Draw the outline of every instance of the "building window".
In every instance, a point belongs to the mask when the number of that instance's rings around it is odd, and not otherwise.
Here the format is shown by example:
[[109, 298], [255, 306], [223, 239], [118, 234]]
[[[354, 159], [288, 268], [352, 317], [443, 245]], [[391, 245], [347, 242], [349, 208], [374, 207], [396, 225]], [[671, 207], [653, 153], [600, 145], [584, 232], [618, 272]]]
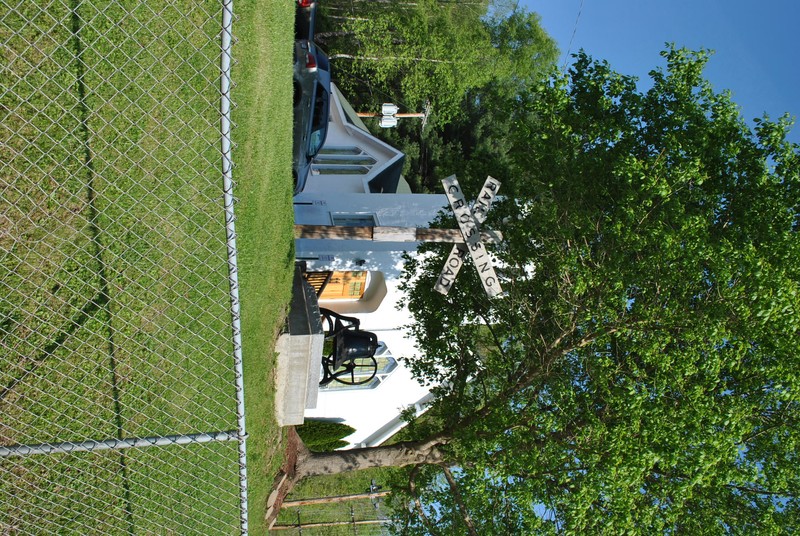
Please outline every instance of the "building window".
[[377, 224], [375, 214], [353, 213], [332, 213], [331, 215], [332, 225], [339, 226], [370, 227], [375, 227]]
[[369, 173], [373, 165], [377, 164], [377, 160], [359, 147], [353, 146], [324, 146], [313, 160], [311, 170], [312, 174], [317, 175], [365, 175]]
[[327, 155], [356, 155], [367, 154], [358, 147], [352, 146], [323, 146], [323, 147], [318, 154], [322, 156]]
[[377, 161], [369, 155], [363, 154], [361, 155], [318, 155], [315, 159], [315, 163], [319, 164], [319, 169], [331, 165], [336, 166], [354, 166], [358, 165], [367, 166], [373, 166]]
[[317, 175], [365, 175], [369, 173], [370, 167], [366, 166], [352, 165], [334, 165], [327, 163], [325, 165], [315, 164], [312, 167], [312, 174]]
[[375, 356], [377, 363], [377, 373], [375, 377], [367, 383], [359, 385], [347, 385], [334, 381], [324, 386], [320, 386], [320, 391], [346, 391], [357, 390], [374, 389], [380, 386], [392, 373], [398, 366], [396, 359], [391, 354], [385, 344], [381, 341]]

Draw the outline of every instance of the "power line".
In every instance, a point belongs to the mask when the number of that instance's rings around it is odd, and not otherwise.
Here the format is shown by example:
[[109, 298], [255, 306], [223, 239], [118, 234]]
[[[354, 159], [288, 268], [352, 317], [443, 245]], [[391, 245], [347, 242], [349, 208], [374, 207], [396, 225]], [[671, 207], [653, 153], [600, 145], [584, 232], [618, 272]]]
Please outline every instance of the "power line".
[[584, 4], [584, 0], [581, 0], [576, 18], [573, 29], [564, 59], [562, 70], [566, 70], [567, 63], [570, 56], [571, 50], [573, 44], [577, 29], [578, 25], [582, 12]]

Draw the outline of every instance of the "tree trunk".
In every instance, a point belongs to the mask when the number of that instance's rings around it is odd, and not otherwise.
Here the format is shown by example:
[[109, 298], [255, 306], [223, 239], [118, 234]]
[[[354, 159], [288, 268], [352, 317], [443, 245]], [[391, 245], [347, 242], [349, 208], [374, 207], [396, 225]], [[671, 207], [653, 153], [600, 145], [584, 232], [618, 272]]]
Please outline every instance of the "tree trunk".
[[280, 472], [275, 477], [267, 503], [266, 524], [271, 527], [276, 521], [284, 499], [299, 481], [306, 477], [335, 474], [377, 467], [399, 467], [423, 464], [442, 464], [445, 460], [439, 447], [450, 442], [450, 437], [445, 435], [435, 436], [423, 441], [398, 443], [394, 445], [321, 453], [314, 453], [307, 449], [293, 427], [289, 427], [287, 437], [288, 441], [286, 457]]
[[379, 467], [399, 467], [422, 464], [442, 464], [445, 460], [439, 447], [447, 442], [447, 438], [439, 437], [425, 441], [419, 442], [405, 442], [392, 445], [321, 453], [314, 453], [302, 447], [298, 455], [295, 475], [297, 480], [312, 476], [326, 475]]
[[467, 62], [462, 62], [451, 60], [445, 60], [415, 57], [407, 57], [385, 56], [381, 57], [371, 56], [365, 56], [346, 54], [343, 53], [339, 54], [334, 54], [329, 57], [329, 60], [346, 59], [378, 62], [389, 61], [405, 61], [422, 62], [446, 64], [464, 64]]
[[328, 18], [339, 20], [361, 21], [369, 21], [372, 19], [361, 17], [342, 16], [334, 15], [328, 15]]
[[350, 35], [354, 35], [354, 32], [350, 31], [330, 31], [328, 32], [322, 32], [314, 34], [314, 39], [316, 40], [319, 38], [325, 39], [333, 37], [344, 37]]

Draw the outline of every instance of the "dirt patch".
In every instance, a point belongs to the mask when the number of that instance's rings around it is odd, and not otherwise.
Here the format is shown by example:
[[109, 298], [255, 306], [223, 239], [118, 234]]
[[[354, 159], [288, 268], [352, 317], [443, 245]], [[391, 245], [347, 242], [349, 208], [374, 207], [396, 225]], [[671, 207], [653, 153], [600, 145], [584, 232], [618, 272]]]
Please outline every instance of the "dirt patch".
[[284, 450], [284, 459], [280, 469], [274, 480], [267, 504], [266, 520], [266, 524], [270, 530], [276, 521], [282, 505], [285, 499], [296, 483], [296, 470], [298, 457], [302, 443], [293, 425], [287, 428], [285, 447]]

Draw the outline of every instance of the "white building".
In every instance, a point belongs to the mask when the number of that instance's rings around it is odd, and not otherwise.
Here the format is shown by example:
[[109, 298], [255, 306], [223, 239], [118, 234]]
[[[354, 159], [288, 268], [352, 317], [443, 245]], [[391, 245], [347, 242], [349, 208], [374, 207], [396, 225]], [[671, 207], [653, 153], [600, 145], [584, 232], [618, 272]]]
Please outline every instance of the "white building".
[[410, 193], [406, 185], [401, 184], [400, 174], [406, 157], [402, 152], [373, 136], [348, 102], [344, 99], [336, 86], [331, 84], [332, 90], [328, 133], [323, 147], [313, 161], [303, 194], [358, 193], [395, 193], [399, 191]]
[[[357, 430], [348, 439], [352, 446], [373, 446], [379, 444], [401, 428], [400, 412], [411, 405], [419, 413], [431, 398], [428, 389], [416, 382], [402, 363], [402, 358], [417, 351], [404, 328], [411, 320], [408, 311], [396, 309], [400, 295], [398, 286], [402, 265], [401, 252], [416, 249], [417, 244], [405, 242], [377, 242], [354, 240], [320, 240], [298, 239], [296, 243], [296, 259], [306, 261], [309, 272], [334, 272], [320, 299], [320, 306], [359, 319], [362, 329], [374, 332], [382, 344], [376, 354], [379, 365], [377, 377], [365, 385], [347, 386], [334, 382], [320, 389], [315, 408], [306, 410], [306, 417], [340, 419]], [[374, 137], [337, 90], [332, 86], [331, 118], [326, 144], [314, 162], [304, 191], [294, 198], [295, 223], [302, 224], [348, 226], [386, 226], [425, 227], [447, 203], [445, 195], [412, 194], [401, 176], [404, 154]]]

